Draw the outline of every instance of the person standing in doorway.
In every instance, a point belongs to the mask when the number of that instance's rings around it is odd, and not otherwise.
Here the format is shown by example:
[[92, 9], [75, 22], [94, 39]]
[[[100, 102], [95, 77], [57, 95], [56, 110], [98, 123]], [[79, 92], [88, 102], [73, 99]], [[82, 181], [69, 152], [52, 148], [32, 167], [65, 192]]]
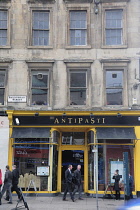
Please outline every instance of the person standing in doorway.
[[66, 196], [68, 191], [70, 194], [70, 196], [73, 202], [74, 202], [74, 197], [72, 193], [72, 189], [71, 191], [72, 187], [72, 174], [71, 169], [72, 171], [72, 165], [69, 165], [67, 170], [65, 172], [65, 177], [66, 187], [64, 192], [63, 201], [66, 201]]
[[132, 195], [133, 187], [133, 179], [132, 175], [129, 174], [129, 189], [130, 195], [130, 199], [133, 199], [133, 193]]
[[79, 193], [79, 200], [83, 200], [82, 195], [82, 186], [81, 171], [81, 165], [78, 165], [76, 170], [74, 172], [75, 184], [75, 188], [73, 192], [73, 197], [78, 190]]
[[12, 183], [12, 173], [9, 169], [9, 167], [7, 164], [6, 169], [4, 181], [4, 185], [1, 193], [0, 200], [1, 203], [1, 199], [3, 195], [6, 191], [8, 191], [9, 197], [9, 202], [7, 203], [12, 204], [12, 195], [11, 191]]
[[120, 198], [120, 192], [119, 183], [120, 179], [119, 170], [117, 169], [114, 174], [113, 179], [115, 179], [114, 185], [114, 189], [116, 192], [116, 200], [119, 200]]

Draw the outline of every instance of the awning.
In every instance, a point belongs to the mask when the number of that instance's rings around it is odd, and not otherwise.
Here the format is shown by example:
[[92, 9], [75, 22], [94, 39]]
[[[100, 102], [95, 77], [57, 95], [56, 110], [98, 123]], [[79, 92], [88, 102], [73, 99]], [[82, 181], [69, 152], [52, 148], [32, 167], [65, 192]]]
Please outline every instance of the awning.
[[21, 128], [15, 127], [17, 128], [13, 128], [13, 132], [11, 138], [49, 138], [50, 136], [50, 128], [34, 128], [36, 127], [32, 128], [33, 127], [25, 128]]
[[134, 128], [130, 127], [132, 128], [96, 128], [97, 134], [97, 139], [136, 139], [136, 137], [135, 133]]

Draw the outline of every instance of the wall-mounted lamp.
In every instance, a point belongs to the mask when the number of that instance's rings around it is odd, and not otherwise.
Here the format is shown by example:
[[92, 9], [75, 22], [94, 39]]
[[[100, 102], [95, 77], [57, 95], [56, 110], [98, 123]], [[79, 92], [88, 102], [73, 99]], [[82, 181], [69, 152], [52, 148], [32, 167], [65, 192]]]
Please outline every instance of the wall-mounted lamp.
[[100, 2], [100, 0], [94, 0], [95, 5], [94, 10], [95, 14], [98, 14], [99, 12], [99, 6], [98, 6]]
[[36, 117], [40, 116], [39, 115], [39, 113], [37, 112], [33, 115]]
[[62, 116], [63, 120], [64, 119], [67, 117], [66, 113], [63, 113]]
[[120, 118], [123, 116], [119, 113], [117, 113], [117, 117]]
[[18, 126], [20, 123], [19, 118], [15, 118], [15, 122]]
[[94, 116], [94, 114], [92, 113], [90, 113], [90, 118], [93, 118]]

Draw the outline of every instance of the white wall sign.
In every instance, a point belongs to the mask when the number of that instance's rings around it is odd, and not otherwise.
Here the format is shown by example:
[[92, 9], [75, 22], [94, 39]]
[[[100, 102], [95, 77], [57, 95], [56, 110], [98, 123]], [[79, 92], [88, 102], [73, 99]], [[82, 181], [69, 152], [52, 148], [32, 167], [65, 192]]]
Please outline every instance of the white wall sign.
[[26, 102], [26, 96], [8, 96], [8, 102], [16, 103], [20, 103], [21, 101], [21, 103]]
[[49, 166], [37, 166], [37, 176], [49, 176]]

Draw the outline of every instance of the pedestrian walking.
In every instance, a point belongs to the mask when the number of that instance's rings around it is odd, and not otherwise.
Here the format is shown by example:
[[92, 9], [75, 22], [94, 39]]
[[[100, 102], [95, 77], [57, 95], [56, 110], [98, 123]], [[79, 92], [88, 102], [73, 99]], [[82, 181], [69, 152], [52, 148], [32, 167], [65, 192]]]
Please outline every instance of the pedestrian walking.
[[119, 170], [117, 169], [114, 174], [113, 179], [115, 179], [114, 185], [114, 189], [116, 192], [115, 197], [116, 195], [116, 200], [119, 200], [120, 198], [120, 192], [119, 183], [120, 179]]
[[9, 197], [9, 202], [7, 203], [12, 204], [12, 195], [11, 191], [12, 183], [12, 173], [9, 169], [9, 167], [7, 164], [6, 169], [4, 180], [4, 185], [1, 192], [0, 201], [2, 199], [3, 195], [6, 191], [8, 191]]
[[[21, 197], [21, 195], [20, 191], [18, 187], [19, 176], [19, 172], [17, 168], [16, 169], [16, 165], [13, 165], [12, 168], [12, 185], [11, 192], [15, 191], [17, 193], [19, 201]], [[9, 196], [8, 191], [7, 191], [5, 200], [9, 201]]]
[[78, 190], [79, 193], [79, 200], [83, 200], [82, 195], [82, 185], [81, 170], [81, 165], [78, 165], [76, 170], [74, 172], [75, 186], [75, 188], [73, 192], [73, 197]]
[[66, 185], [63, 198], [63, 201], [66, 201], [66, 196], [68, 191], [70, 194], [70, 196], [73, 202], [74, 202], [74, 197], [72, 193], [72, 174], [71, 169], [72, 171], [72, 165], [69, 165], [67, 170], [65, 172], [65, 179]]
[[0, 168], [0, 193], [1, 193], [2, 181], [2, 172]]

